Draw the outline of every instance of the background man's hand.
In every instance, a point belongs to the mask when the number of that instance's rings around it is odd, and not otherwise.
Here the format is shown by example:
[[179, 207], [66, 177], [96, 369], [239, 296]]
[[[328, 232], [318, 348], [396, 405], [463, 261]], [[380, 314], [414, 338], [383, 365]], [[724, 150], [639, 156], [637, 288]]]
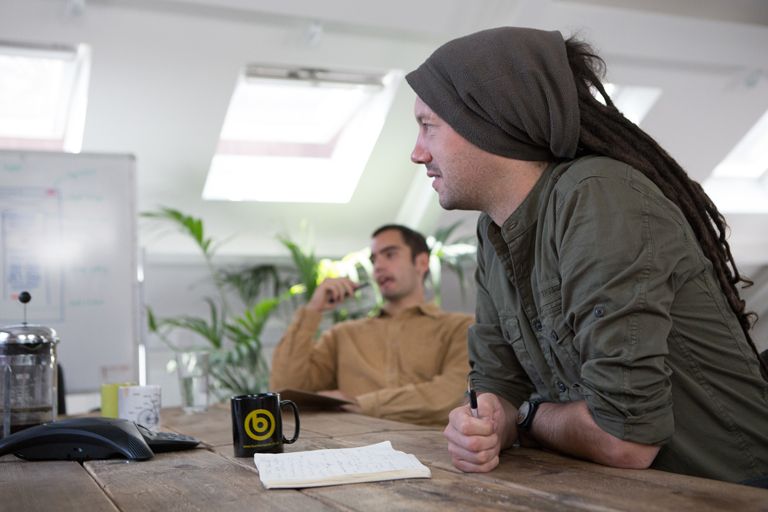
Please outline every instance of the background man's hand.
[[454, 466], [464, 472], [489, 472], [499, 464], [499, 455], [500, 451], [510, 445], [509, 439], [516, 436], [516, 429], [515, 422], [516, 412], [513, 406], [507, 402], [490, 393], [485, 393], [478, 396], [478, 419], [472, 416], [469, 405], [464, 405], [453, 410], [449, 416], [449, 423], [444, 430], [444, 435], [448, 441], [448, 450]]
[[344, 400], [351, 402], [351, 404], [345, 405], [341, 407], [345, 411], [357, 413], [361, 413], [361, 409], [357, 404], [356, 399], [344, 393], [339, 390], [324, 390], [322, 391], [318, 391], [317, 394], [333, 398]]
[[325, 280], [319, 285], [318, 285], [306, 307], [315, 311], [322, 312], [334, 309], [344, 300], [354, 294], [357, 284], [348, 278], [340, 277], [342, 278], [330, 278]]

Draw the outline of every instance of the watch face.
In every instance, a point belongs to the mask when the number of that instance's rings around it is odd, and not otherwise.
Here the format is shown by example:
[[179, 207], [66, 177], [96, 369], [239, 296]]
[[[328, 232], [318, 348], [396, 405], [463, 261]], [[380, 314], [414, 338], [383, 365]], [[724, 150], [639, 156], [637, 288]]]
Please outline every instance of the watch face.
[[530, 410], [530, 402], [524, 401], [520, 406], [518, 410], [517, 420], [517, 424], [523, 423], [528, 415]]

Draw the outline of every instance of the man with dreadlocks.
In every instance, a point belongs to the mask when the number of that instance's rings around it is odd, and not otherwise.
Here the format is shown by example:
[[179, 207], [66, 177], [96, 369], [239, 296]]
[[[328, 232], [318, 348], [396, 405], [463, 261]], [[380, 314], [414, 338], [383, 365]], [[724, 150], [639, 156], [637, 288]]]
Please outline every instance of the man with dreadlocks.
[[[614, 467], [656, 469], [764, 486], [768, 476], [768, 383], [749, 332], [751, 321], [736, 286], [742, 281], [725, 238], [725, 220], [701, 188], [655, 141], [617, 111], [600, 82], [604, 65], [588, 45], [553, 32], [519, 28], [496, 28], [460, 38], [443, 45], [406, 78], [416, 93], [415, 114], [420, 129], [411, 160], [425, 165], [444, 209], [479, 210], [476, 324], [469, 330], [470, 379], [479, 394], [478, 418], [465, 406], [452, 410], [445, 432], [454, 466], [466, 472], [489, 472], [499, 463], [499, 451], [514, 445], [539, 446]], [[593, 89], [603, 97], [605, 105], [593, 98]]]

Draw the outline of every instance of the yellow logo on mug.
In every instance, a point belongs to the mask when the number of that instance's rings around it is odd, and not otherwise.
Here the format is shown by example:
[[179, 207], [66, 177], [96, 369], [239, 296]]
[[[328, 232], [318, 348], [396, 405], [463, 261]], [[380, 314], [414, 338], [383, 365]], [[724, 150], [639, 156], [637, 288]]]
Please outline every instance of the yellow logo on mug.
[[275, 427], [275, 420], [273, 415], [270, 411], [263, 409], [256, 409], [248, 414], [244, 421], [244, 429], [247, 435], [252, 439], [258, 441], [262, 441], [269, 438], [274, 433]]

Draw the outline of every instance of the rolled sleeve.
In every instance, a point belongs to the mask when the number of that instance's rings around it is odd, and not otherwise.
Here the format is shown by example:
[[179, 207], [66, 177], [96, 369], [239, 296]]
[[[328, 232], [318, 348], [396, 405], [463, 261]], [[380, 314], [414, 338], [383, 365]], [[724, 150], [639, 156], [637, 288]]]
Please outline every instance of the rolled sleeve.
[[379, 416], [379, 411], [378, 394], [375, 392], [371, 392], [356, 396], [355, 399], [360, 409], [362, 414], [377, 417]]
[[580, 357], [583, 395], [596, 422], [602, 429], [621, 439], [646, 444], [659, 444], [670, 438], [674, 432], [670, 371], [666, 359], [669, 353], [668, 340], [672, 324], [670, 315], [679, 269], [686, 266], [680, 259], [688, 252], [680, 245], [687, 243], [686, 232], [680, 224], [679, 211], [673, 209], [657, 191], [625, 177], [615, 179], [592, 178], [579, 185], [565, 200], [561, 212], [559, 230], [562, 280], [561, 287], [563, 313], [574, 334], [573, 345]]
[[533, 387], [506, 340], [501, 335], [497, 325], [476, 324], [469, 330], [469, 353], [471, 370], [470, 374], [473, 386], [477, 391], [497, 394], [517, 406], [529, 397], [533, 390]]

